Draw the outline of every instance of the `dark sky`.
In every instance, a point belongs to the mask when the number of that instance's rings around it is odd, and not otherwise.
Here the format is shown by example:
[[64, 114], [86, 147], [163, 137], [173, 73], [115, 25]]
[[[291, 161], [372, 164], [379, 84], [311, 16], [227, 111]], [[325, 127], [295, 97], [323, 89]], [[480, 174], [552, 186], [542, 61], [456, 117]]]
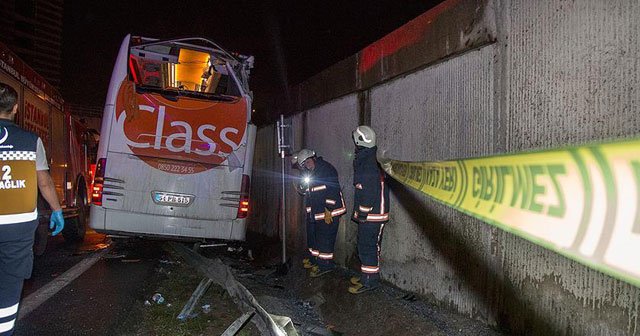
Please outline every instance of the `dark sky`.
[[62, 94], [69, 103], [93, 106], [103, 105], [115, 57], [124, 36], [129, 33], [153, 38], [168, 38], [198, 36], [209, 38], [228, 50], [255, 56], [256, 60], [250, 83], [254, 93], [256, 110], [265, 112], [282, 91], [286, 81], [290, 85], [298, 83], [327, 67], [353, 54], [441, 2], [434, 0], [413, 1], [369, 0], [318, 1], [314, 0], [192, 0], [188, 1], [170, 0], [117, 0], [101, 1], [67, 0], [65, 4], [63, 55], [63, 77]]

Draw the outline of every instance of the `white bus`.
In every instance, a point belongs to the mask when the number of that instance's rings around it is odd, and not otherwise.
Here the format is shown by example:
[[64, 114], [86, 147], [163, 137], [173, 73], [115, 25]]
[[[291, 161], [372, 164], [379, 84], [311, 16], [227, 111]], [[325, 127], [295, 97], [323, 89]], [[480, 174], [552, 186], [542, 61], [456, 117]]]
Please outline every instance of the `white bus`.
[[104, 110], [96, 171], [93, 187], [90, 226], [98, 232], [110, 234], [174, 239], [203, 240], [207, 239], [244, 240], [249, 205], [249, 195], [256, 128], [251, 122], [252, 96], [248, 83], [250, 70], [253, 66], [253, 57], [229, 53], [213, 42], [202, 38], [190, 38], [161, 40], [127, 35], [122, 43], [114, 68]]

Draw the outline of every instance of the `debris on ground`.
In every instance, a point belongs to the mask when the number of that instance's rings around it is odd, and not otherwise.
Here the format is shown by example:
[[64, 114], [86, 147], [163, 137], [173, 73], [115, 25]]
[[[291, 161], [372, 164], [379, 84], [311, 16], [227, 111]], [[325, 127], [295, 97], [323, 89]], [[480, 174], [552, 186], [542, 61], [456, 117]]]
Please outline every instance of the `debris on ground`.
[[[101, 243], [92, 246], [88, 248], [82, 248], [73, 253], [74, 256], [81, 255], [89, 254], [109, 248], [112, 244], [107, 244]], [[106, 255], [103, 257], [108, 258]]]
[[238, 247], [234, 247], [230, 246], [227, 248], [227, 252], [241, 252], [243, 251], [243, 247], [242, 246]]
[[210, 244], [202, 244], [198, 246], [201, 248], [220, 247], [221, 247], [229, 245], [225, 243], [212, 243]]
[[105, 249], [111, 246], [111, 243], [101, 243], [94, 245], [94, 247], [95, 249], [92, 251], [96, 251], [100, 250]]
[[[500, 334], [483, 323], [446, 310], [427, 301], [416, 294], [401, 290], [385, 283], [377, 290], [360, 295], [350, 295], [347, 290], [350, 284], [350, 278], [358, 272], [339, 268], [322, 278], [311, 278], [298, 260], [289, 260], [284, 264], [280, 263], [280, 243], [269, 246], [267, 239], [261, 238], [253, 240], [259, 243], [246, 247], [253, 251], [254, 261], [244, 259], [235, 254], [222, 251], [204, 251], [204, 255], [210, 258], [219, 258], [232, 269], [234, 275], [255, 297], [262, 307], [270, 313], [290, 317], [300, 335], [414, 335], [491, 336]], [[280, 265], [288, 265], [288, 272], [269, 272]]]
[[180, 262], [178, 261], [172, 261], [164, 259], [159, 260], [160, 263], [165, 264], [172, 265]]
[[315, 294], [308, 300], [313, 303], [314, 306], [320, 306], [326, 302], [326, 301], [322, 293], [319, 292]]
[[137, 263], [141, 261], [141, 259], [122, 259], [121, 262], [126, 263]]
[[[203, 294], [194, 311], [183, 321], [176, 319], [202, 279], [202, 275], [185, 263], [171, 255], [164, 255], [159, 259], [167, 262], [158, 262], [154, 274], [154, 279], [149, 280], [153, 287], [149, 288], [147, 293], [156, 293], [162, 295], [166, 304], [160, 305], [141, 297], [140, 316], [134, 332], [126, 335], [147, 335], [164, 336], [187, 335], [219, 335], [242, 314], [223, 288], [214, 284], [209, 287]], [[255, 336], [260, 335], [254, 325], [250, 324], [244, 327], [239, 335], [248, 336]]]
[[163, 296], [159, 293], [155, 293], [152, 297], [152, 301], [156, 303], [156, 304], [160, 304], [164, 303], [165, 300]]
[[[272, 320], [282, 317], [283, 326], [294, 327], [299, 335], [414, 335], [491, 336], [499, 334], [482, 323], [445, 310], [426, 301], [418, 295], [384, 284], [379, 290], [356, 296], [348, 294], [349, 279], [356, 273], [338, 268], [328, 276], [320, 278], [310, 278], [307, 271], [301, 267], [291, 267], [286, 275], [274, 272], [278, 257], [264, 260], [265, 252], [256, 253], [260, 258], [251, 262], [234, 251], [227, 252], [226, 247], [202, 252], [209, 260], [220, 259], [233, 275], [251, 294]], [[205, 292], [196, 307], [201, 307], [184, 321], [177, 321], [176, 317], [202, 281], [202, 270], [194, 268], [190, 263], [170, 252], [157, 266], [156, 273], [162, 280], [150, 290], [167, 295], [166, 300], [172, 302], [174, 306], [151, 304], [144, 311], [145, 316], [137, 335], [220, 335], [237, 322], [244, 325], [237, 329], [242, 335], [259, 335], [259, 329], [252, 321], [258, 318], [258, 312], [252, 317], [238, 318], [248, 311], [240, 311], [225, 288], [215, 283]]]
[[292, 330], [286, 334], [297, 335], [289, 317], [278, 316], [269, 314], [260, 304], [252, 293], [241, 283], [235, 279], [232, 269], [218, 258], [210, 259], [175, 242], [172, 242], [167, 245], [173, 251], [199, 272], [224, 288], [227, 292], [244, 312], [254, 308], [256, 314], [252, 322], [262, 334], [281, 335], [283, 330], [290, 329]]
[[204, 314], [209, 314], [211, 311], [211, 305], [209, 304], [204, 304], [206, 305], [202, 305], [201, 308]]
[[249, 261], [253, 261], [254, 259], [253, 254], [251, 249], [250, 248], [247, 252], [247, 258]]
[[106, 254], [106, 255], [102, 257], [105, 259], [119, 259], [124, 258], [127, 256], [124, 254]]

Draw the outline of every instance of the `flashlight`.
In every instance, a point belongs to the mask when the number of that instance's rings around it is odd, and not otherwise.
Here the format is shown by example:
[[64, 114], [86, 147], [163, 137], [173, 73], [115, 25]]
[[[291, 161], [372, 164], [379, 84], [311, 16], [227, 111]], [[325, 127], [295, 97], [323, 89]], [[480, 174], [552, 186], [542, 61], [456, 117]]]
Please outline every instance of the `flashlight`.
[[308, 185], [311, 181], [311, 180], [310, 176], [306, 176], [303, 178], [303, 182]]

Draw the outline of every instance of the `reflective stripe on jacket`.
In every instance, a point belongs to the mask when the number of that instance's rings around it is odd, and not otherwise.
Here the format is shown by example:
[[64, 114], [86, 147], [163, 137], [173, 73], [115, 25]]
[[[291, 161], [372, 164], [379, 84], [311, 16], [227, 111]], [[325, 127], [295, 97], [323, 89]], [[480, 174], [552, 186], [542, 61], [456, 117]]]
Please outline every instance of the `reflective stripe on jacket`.
[[340, 188], [337, 171], [331, 164], [319, 157], [315, 159], [315, 168], [309, 184], [309, 196], [307, 206], [311, 206], [311, 214], [313, 214], [315, 220], [321, 220], [325, 218], [325, 208], [330, 211], [332, 217], [342, 216], [346, 212], [346, 208]]

